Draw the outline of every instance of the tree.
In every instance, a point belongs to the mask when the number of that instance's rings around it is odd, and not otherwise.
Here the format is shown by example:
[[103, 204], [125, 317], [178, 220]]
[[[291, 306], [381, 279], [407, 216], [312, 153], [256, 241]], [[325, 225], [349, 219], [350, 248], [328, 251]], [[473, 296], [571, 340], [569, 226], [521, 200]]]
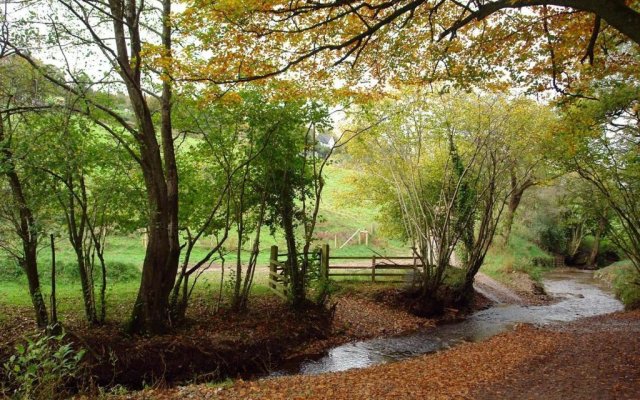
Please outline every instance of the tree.
[[[30, 151], [37, 154], [34, 167], [43, 171], [50, 177], [51, 198], [56, 200], [59, 206], [54, 212], [61, 225], [65, 227], [69, 242], [75, 251], [87, 321], [92, 324], [103, 323], [106, 316], [106, 306], [105, 301], [107, 278], [107, 271], [104, 254], [104, 245], [108, 232], [113, 229], [116, 222], [112, 208], [118, 207], [121, 211], [128, 210], [134, 213], [133, 209], [122, 203], [116, 205], [114, 193], [121, 190], [126, 192], [126, 186], [122, 187], [112, 186], [123, 169], [120, 159], [124, 155], [113, 143], [109, 135], [86, 118], [74, 114], [65, 109], [59, 109], [49, 115], [31, 144]], [[99, 299], [95, 294], [98, 267], [100, 271]]]
[[286, 270], [291, 291], [291, 304], [296, 308], [304, 307], [307, 302], [306, 292], [312, 260], [312, 244], [324, 185], [323, 170], [333, 149], [322, 158], [316, 153], [317, 134], [328, 127], [328, 113], [323, 105], [294, 99], [279, 111], [285, 116], [280, 121], [277, 132], [270, 138], [258, 160], [264, 172], [261, 178], [267, 207], [266, 212], [268, 226], [280, 228], [283, 232], [287, 250]]
[[[141, 284], [132, 313], [130, 327], [132, 331], [163, 332], [169, 327], [169, 296], [177, 274], [180, 251], [179, 234], [178, 174], [172, 125], [172, 110], [173, 80], [167, 64], [157, 70], [149, 69], [145, 63], [147, 58], [143, 51], [143, 42], [157, 46], [165, 60], [170, 60], [172, 53], [171, 0], [164, 0], [154, 4], [115, 1], [101, 4], [60, 0], [49, 2], [46, 11], [33, 4], [28, 10], [30, 15], [16, 14], [16, 20], [7, 22], [1, 45], [27, 61], [48, 80], [63, 90], [83, 100], [65, 105], [73, 111], [87, 116], [112, 135], [138, 164], [144, 179], [147, 203], [148, 244], [143, 267]], [[59, 52], [52, 51], [52, 58], [58, 57], [65, 67], [66, 77], [55, 76], [37, 62], [30, 49], [40, 43], [51, 43]], [[106, 77], [92, 78], [68, 62], [72, 55], [78, 60], [101, 56], [107, 69]], [[115, 88], [125, 91], [135, 121], [130, 121], [122, 110], [115, 106], [112, 97], [99, 93], [100, 89]], [[22, 35], [23, 30], [15, 25], [34, 27], [42, 13], [41, 18], [50, 22], [41, 37], [32, 29], [26, 37]], [[84, 53], [84, 57], [78, 57], [77, 49]]]
[[600, 192], [617, 217], [610, 230], [612, 240], [629, 258], [635, 267], [640, 273], [640, 208], [638, 202], [640, 186], [640, 172], [638, 160], [638, 138], [640, 138], [640, 120], [638, 104], [640, 97], [640, 89], [633, 83], [613, 83], [600, 88], [597, 92], [600, 101], [578, 101], [565, 109], [564, 118], [558, 130], [561, 134], [558, 142], [566, 153], [564, 161], [568, 167], [574, 170]]
[[502, 235], [505, 245], [508, 244], [515, 216], [518, 208], [526, 191], [535, 186], [550, 181], [556, 173], [548, 156], [546, 144], [553, 133], [552, 129], [556, 116], [550, 107], [527, 99], [522, 98], [511, 101], [500, 101], [493, 108], [502, 108], [502, 112], [507, 119], [500, 130], [501, 140], [507, 153], [509, 168], [509, 174], [510, 194], [502, 225]]
[[[507, 120], [498, 113], [501, 103], [490, 97], [457, 94], [439, 97], [410, 92], [402, 94], [392, 105], [388, 102], [374, 106], [375, 114], [382, 113], [388, 116], [388, 120], [375, 128], [367, 138], [362, 138], [350, 150], [355, 158], [373, 178], [373, 183], [367, 178], [369, 188], [375, 188], [376, 197], [386, 204], [382, 209], [400, 216], [405, 236], [425, 267], [417, 303], [423, 312], [436, 312], [451, 301], [462, 303], [469, 300], [474, 278], [494, 237], [499, 219], [509, 194], [506, 176], [509, 164], [500, 132], [508, 126]], [[462, 274], [457, 288], [443, 288], [444, 278], [460, 270], [451, 267], [454, 250], [460, 254]]]
[[2, 192], [6, 193], [7, 202], [3, 204], [0, 217], [10, 225], [9, 231], [19, 239], [19, 245], [15, 245], [4, 231], [0, 240], [0, 248], [14, 257], [27, 276], [29, 292], [35, 311], [37, 325], [42, 328], [48, 325], [48, 317], [38, 274], [37, 252], [42, 228], [37, 214], [43, 206], [43, 195], [38, 190], [38, 186], [43, 184], [43, 176], [29, 165], [29, 154], [25, 145], [30, 140], [19, 134], [38, 126], [42, 122], [27, 113], [30, 109], [42, 107], [47, 94], [41, 87], [42, 82], [24, 69], [24, 64], [12, 56], [0, 57], [0, 99], [2, 106], [0, 113], [0, 173], [3, 178]]
[[[637, 1], [607, 0], [489, 0], [473, 2], [412, 0], [330, 1], [293, 1], [226, 3], [190, 2], [179, 23], [189, 35], [186, 39], [189, 59], [178, 63], [185, 77], [222, 82], [249, 80], [272, 76], [298, 68], [313, 71], [312, 77], [325, 80], [334, 78], [323, 69], [342, 64], [342, 78], [378, 82], [393, 80], [412, 83], [448, 80], [466, 86], [488, 80], [502, 86], [507, 78], [519, 84], [528, 83], [532, 90], [554, 89], [564, 93], [584, 94], [585, 85], [592, 77], [619, 74], [634, 75], [638, 65], [637, 51], [640, 38], [636, 28], [640, 21]], [[205, 62], [193, 61], [194, 55], [207, 54]], [[582, 65], [587, 60], [596, 67]]]

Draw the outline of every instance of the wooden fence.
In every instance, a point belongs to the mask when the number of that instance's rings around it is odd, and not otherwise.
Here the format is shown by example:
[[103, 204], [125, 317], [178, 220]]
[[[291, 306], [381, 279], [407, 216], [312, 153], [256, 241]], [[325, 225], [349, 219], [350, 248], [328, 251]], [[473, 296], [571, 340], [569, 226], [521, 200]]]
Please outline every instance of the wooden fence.
[[[364, 277], [374, 282], [380, 281], [389, 282], [405, 282], [414, 283], [424, 272], [424, 268], [420, 259], [416, 257], [408, 256], [331, 256], [329, 245], [325, 244], [321, 246], [320, 257], [320, 274], [327, 279], [342, 277], [347, 278], [351, 277], [356, 278]], [[272, 246], [271, 250], [269, 280], [269, 288], [280, 297], [286, 298], [288, 294], [288, 279], [285, 272], [285, 264], [278, 260], [278, 246]], [[412, 271], [411, 280], [406, 278]]]

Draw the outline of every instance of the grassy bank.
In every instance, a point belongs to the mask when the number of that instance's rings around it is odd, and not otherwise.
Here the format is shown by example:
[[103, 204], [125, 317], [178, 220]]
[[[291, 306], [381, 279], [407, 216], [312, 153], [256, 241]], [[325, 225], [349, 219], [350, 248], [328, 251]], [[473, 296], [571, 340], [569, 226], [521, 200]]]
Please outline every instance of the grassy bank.
[[[553, 258], [550, 254], [543, 250], [535, 243], [523, 237], [516, 234], [512, 234], [508, 245], [495, 244], [489, 251], [482, 266], [481, 271], [493, 278], [506, 284], [512, 283], [513, 273], [518, 272], [527, 274], [533, 281], [540, 283], [543, 273], [549, 270], [553, 264]], [[501, 238], [496, 238], [496, 242], [500, 242]]]
[[595, 273], [596, 277], [605, 281], [613, 288], [616, 295], [625, 305], [626, 309], [636, 309], [640, 308], [640, 276], [635, 269], [629, 260], [623, 260], [612, 264], [609, 266], [600, 270]]

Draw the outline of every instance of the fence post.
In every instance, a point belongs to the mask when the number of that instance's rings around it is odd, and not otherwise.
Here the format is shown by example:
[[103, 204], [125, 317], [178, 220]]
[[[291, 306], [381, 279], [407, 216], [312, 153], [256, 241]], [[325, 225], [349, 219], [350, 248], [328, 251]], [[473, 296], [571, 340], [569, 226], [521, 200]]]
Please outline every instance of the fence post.
[[321, 250], [321, 264], [320, 269], [321, 275], [324, 279], [328, 280], [329, 278], [329, 255], [330, 251], [329, 244], [324, 244], [322, 245]]
[[[274, 244], [271, 248], [270, 252], [269, 271], [272, 273], [277, 274], [278, 249], [279, 248], [275, 245]], [[270, 273], [269, 280], [269, 287], [270, 287], [274, 289], [276, 288], [274, 281], [273, 283], [274, 278], [273, 278]]]
[[376, 256], [373, 256], [372, 259], [372, 282], [375, 282], [376, 276]]

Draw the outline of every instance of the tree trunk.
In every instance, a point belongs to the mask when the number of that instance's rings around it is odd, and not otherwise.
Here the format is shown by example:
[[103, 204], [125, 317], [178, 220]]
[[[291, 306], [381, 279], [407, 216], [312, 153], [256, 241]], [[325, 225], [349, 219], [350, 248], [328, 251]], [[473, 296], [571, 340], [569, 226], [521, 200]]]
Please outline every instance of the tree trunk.
[[290, 287], [292, 294], [291, 300], [294, 308], [302, 306], [305, 301], [305, 279], [300, 270], [297, 255], [297, 250], [294, 225], [294, 212], [293, 193], [291, 193], [291, 184], [285, 172], [284, 181], [284, 189], [282, 195], [282, 207], [281, 212], [282, 222], [287, 248], [288, 257], [287, 261], [290, 278]]
[[[67, 222], [69, 234], [69, 239], [76, 255], [77, 265], [79, 273], [84, 305], [86, 319], [91, 324], [96, 324], [97, 320], [94, 289], [92, 280], [88, 273], [87, 258], [85, 254], [84, 243], [87, 228], [86, 201], [80, 205], [81, 210], [80, 221], [77, 220], [76, 209], [76, 201], [74, 192], [75, 188], [73, 178], [69, 178], [67, 182], [68, 193], [69, 199], [67, 205]], [[83, 195], [85, 192], [83, 179], [80, 182]]]
[[164, 183], [161, 164], [160, 171], [144, 171], [146, 185], [148, 192], [149, 215], [148, 242], [143, 265], [141, 282], [137, 298], [134, 307], [129, 327], [132, 332], [145, 332], [159, 333], [164, 332], [170, 327], [169, 312], [169, 297], [176, 278], [180, 252], [177, 234], [174, 234], [170, 221], [177, 217], [177, 206], [169, 204]]
[[[128, 2], [124, 8], [122, 2], [111, 0], [110, 5], [113, 16], [114, 40], [116, 44], [117, 60], [138, 125], [139, 132], [135, 135], [140, 154], [140, 163], [144, 179], [147, 196], [148, 228], [148, 242], [143, 265], [141, 282], [128, 329], [133, 332], [144, 332], [159, 333], [164, 332], [170, 327], [169, 306], [169, 297], [177, 275], [180, 251], [178, 225], [178, 176], [172, 132], [171, 110], [172, 106], [172, 84], [170, 76], [164, 74], [162, 86], [160, 135], [163, 147], [159, 145], [151, 112], [142, 88], [142, 65], [141, 61], [142, 41], [139, 30], [138, 12], [136, 2]], [[171, 24], [169, 20], [171, 12], [171, 0], [163, 0], [162, 19], [162, 44], [166, 53], [164, 57], [171, 57]]]
[[593, 246], [590, 253], [587, 265], [594, 268], [597, 266], [597, 257], [599, 253], [600, 244], [601, 236], [605, 229], [606, 225], [606, 220], [599, 218], [598, 225], [595, 232]]
[[518, 186], [516, 174], [513, 168], [510, 172], [511, 184], [511, 192], [504, 221], [503, 234], [504, 246], [508, 245], [516, 212], [522, 199], [525, 190], [536, 184], [530, 179], [525, 180], [520, 186]]
[[34, 233], [32, 240], [23, 241], [23, 246], [25, 254], [24, 260], [22, 260], [21, 265], [27, 277], [30, 295], [35, 312], [37, 326], [44, 329], [48, 324], [48, 316], [46, 307], [40, 286], [37, 263], [37, 240]]

